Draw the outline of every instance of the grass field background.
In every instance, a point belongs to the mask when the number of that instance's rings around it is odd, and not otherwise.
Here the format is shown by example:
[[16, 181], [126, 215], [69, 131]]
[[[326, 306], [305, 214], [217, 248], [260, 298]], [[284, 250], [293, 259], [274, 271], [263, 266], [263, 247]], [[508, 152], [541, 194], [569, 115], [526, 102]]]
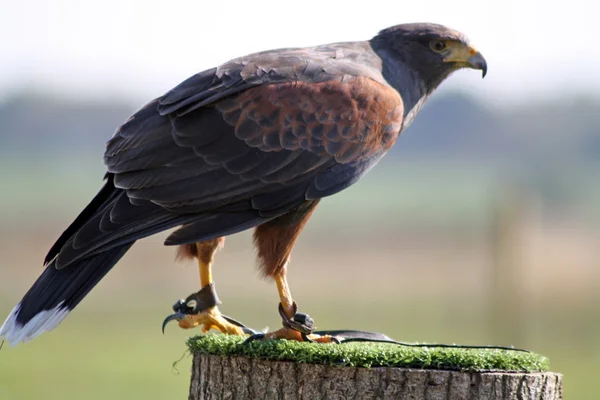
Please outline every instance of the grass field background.
[[[491, 309], [489, 294], [494, 286], [493, 267], [498, 262], [490, 229], [495, 203], [514, 194], [495, 171], [466, 165], [414, 161], [403, 164], [383, 164], [357, 186], [322, 203], [301, 238], [290, 266], [290, 285], [301, 310], [310, 314], [320, 329], [351, 328], [384, 332], [401, 341], [511, 345], [528, 348], [549, 357], [551, 370], [565, 373], [565, 399], [598, 399], [595, 378], [600, 371], [600, 269], [597, 244], [600, 239], [600, 225], [596, 222], [594, 189], [584, 182], [575, 198], [584, 199], [565, 208], [551, 209], [540, 207], [534, 195], [525, 204], [509, 259], [518, 266], [520, 284], [511, 293], [514, 314], [499, 314]], [[175, 264], [173, 249], [161, 247], [165, 234], [140, 241], [67, 319], [54, 331], [13, 349], [6, 342], [0, 353], [0, 399], [96, 399], [119, 398], [146, 399], [185, 399], [188, 391], [190, 358], [185, 355], [185, 339], [196, 331], [181, 331], [173, 323], [162, 336], [159, 326], [175, 301], [198, 289], [197, 271], [193, 263]], [[0, 210], [0, 316], [7, 315], [41, 271], [41, 261], [51, 244], [101, 186], [102, 166], [88, 162], [89, 168], [54, 167], [44, 159], [32, 167], [14, 160], [0, 165]], [[225, 250], [218, 255], [214, 273], [223, 311], [257, 329], [279, 326], [275, 286], [258, 278], [250, 236], [246, 233], [227, 238]]]

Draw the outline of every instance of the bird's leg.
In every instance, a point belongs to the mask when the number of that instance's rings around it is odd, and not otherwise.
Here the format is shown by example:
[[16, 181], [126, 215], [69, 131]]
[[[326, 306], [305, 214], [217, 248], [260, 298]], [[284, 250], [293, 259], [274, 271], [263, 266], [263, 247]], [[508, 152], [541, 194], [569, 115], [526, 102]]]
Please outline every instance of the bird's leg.
[[300, 206], [284, 215], [259, 226], [254, 233], [254, 239], [258, 252], [258, 257], [264, 274], [274, 278], [280, 298], [279, 311], [282, 318], [283, 327], [281, 329], [263, 334], [252, 335], [248, 340], [282, 338], [300, 341], [333, 342], [337, 340], [330, 336], [322, 336], [311, 334], [314, 329], [314, 321], [306, 314], [298, 313], [296, 305], [293, 300], [287, 280], [287, 268], [292, 249], [300, 233], [319, 201], [307, 201]]
[[287, 282], [287, 264], [281, 272], [277, 274], [274, 278], [276, 284], [280, 299], [280, 303], [284, 313], [287, 317], [291, 319], [295, 315], [296, 311], [296, 307], [291, 295], [291, 291]]
[[198, 259], [201, 289], [200, 291], [191, 295], [185, 300], [181, 300], [176, 303], [173, 308], [176, 313], [168, 317], [163, 324], [163, 328], [170, 320], [177, 320], [180, 327], [186, 329], [192, 328], [200, 326], [203, 332], [206, 332], [213, 328], [228, 334], [244, 335], [243, 328], [232, 323], [221, 314], [217, 306], [220, 302], [217, 296], [212, 279], [211, 268], [216, 251], [222, 246], [225, 238], [218, 238], [190, 245], [185, 245], [180, 248], [179, 254], [180, 258], [193, 257]]
[[300, 341], [306, 341], [322, 343], [339, 342], [334, 336], [312, 334], [311, 332], [315, 329], [314, 322], [307, 314], [297, 312], [297, 307], [292, 298], [286, 276], [286, 268], [283, 268], [274, 278], [280, 298], [279, 311], [282, 321], [283, 327], [275, 331], [262, 334], [256, 334], [251, 336], [248, 341], [259, 339], [284, 339]]

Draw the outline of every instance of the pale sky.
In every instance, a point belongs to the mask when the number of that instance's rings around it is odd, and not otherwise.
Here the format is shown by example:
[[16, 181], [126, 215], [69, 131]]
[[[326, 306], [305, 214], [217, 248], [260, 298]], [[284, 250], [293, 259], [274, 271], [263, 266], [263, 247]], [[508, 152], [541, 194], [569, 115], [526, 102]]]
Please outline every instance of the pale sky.
[[556, 97], [565, 91], [600, 96], [600, 8], [593, 0], [522, 0], [495, 1], [473, 0], [300, 1], [172, 0], [168, 1], [132, 0], [77, 1], [73, 0], [0, 0], [0, 97], [24, 87], [40, 87], [60, 94], [100, 96], [117, 95], [140, 102], [160, 95], [190, 75], [233, 58], [256, 51], [282, 47], [307, 46], [332, 42], [369, 39], [381, 29], [399, 23], [424, 21], [442, 23], [466, 34], [487, 59], [489, 71], [484, 81], [476, 71], [461, 71], [450, 78], [443, 88], [469, 91], [489, 100], [502, 102], [533, 97]]

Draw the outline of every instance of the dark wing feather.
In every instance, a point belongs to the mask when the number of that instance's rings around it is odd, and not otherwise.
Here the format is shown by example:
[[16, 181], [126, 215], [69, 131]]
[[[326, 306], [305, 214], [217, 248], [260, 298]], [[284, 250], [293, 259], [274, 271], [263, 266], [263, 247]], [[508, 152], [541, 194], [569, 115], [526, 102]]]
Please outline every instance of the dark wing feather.
[[283, 214], [306, 200], [331, 195], [354, 183], [391, 147], [401, 129], [403, 109], [401, 99], [396, 91], [372, 78], [373, 68], [356, 66], [338, 58], [340, 49], [294, 49], [287, 53], [269, 52], [254, 58], [243, 58], [193, 76], [162, 97], [146, 105], [119, 129], [107, 145], [105, 161], [119, 195], [86, 222], [71, 239], [60, 254], [57, 265], [63, 266], [81, 258], [177, 225], [185, 225], [170, 237], [168, 243], [182, 243], [201, 240], [246, 229]]
[[56, 241], [49, 251], [44, 260], [44, 264], [49, 264], [59, 253], [61, 249], [78, 230], [100, 209], [108, 202], [110, 203], [118, 193], [115, 189], [112, 175], [107, 175], [105, 185], [88, 205], [70, 225], [61, 235]]
[[[342, 82], [334, 80], [320, 83], [293, 82], [258, 86], [199, 109], [181, 115], [171, 114], [158, 121], [171, 141], [162, 151], [168, 154], [176, 154], [180, 147], [196, 154], [197, 159], [182, 163], [175, 159], [160, 167], [146, 169], [146, 158], [137, 152], [134, 159], [113, 163], [110, 150], [119, 145], [119, 131], [109, 144], [107, 155], [108, 171], [117, 172], [115, 180], [117, 186], [126, 190], [130, 198], [150, 201], [173, 212], [184, 213], [198, 213], [244, 201], [261, 215], [271, 214], [275, 211], [282, 213], [304, 201], [309, 187], [313, 187], [312, 194], [330, 195], [355, 182], [393, 143], [401, 127], [402, 104], [396, 92], [367, 78], [354, 78]], [[325, 190], [316, 190], [316, 182], [331, 181]], [[127, 170], [122, 169], [126, 162]]]
[[134, 205], [128, 200], [124, 191], [118, 189], [117, 197], [100, 209], [83, 224], [78, 230], [62, 247], [60, 252], [57, 256], [55, 266], [59, 269], [70, 265], [77, 261], [90, 256], [101, 253], [173, 227], [190, 222], [194, 218], [190, 215], [184, 215], [168, 213], [161, 207], [147, 201]]

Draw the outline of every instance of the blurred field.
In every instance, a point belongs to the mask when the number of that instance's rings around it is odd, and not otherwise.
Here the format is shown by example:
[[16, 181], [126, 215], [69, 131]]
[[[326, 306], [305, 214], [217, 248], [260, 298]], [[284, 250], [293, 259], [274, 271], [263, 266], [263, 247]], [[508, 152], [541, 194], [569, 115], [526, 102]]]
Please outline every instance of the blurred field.
[[[497, 204], [511, 204], [515, 197], [495, 180], [491, 171], [466, 166], [419, 164], [384, 164], [357, 186], [324, 201], [302, 235], [291, 264], [289, 281], [300, 308], [314, 318], [320, 328], [349, 328], [382, 331], [399, 340], [471, 344], [516, 345], [550, 356], [551, 368], [565, 374], [565, 399], [597, 399], [595, 377], [600, 371], [600, 265], [598, 248], [600, 225], [592, 218], [582, 218], [577, 208], [550, 212], [529, 195], [511, 209], [518, 214], [501, 244], [492, 228]], [[57, 329], [15, 349], [5, 344], [0, 354], [0, 399], [92, 399], [125, 398], [142, 399], [186, 398], [190, 360], [187, 356], [174, 369], [172, 364], [184, 354], [184, 337], [196, 332], [182, 332], [173, 324], [163, 337], [159, 326], [175, 300], [199, 289], [195, 265], [173, 263], [173, 250], [162, 246], [163, 235], [142, 240]], [[0, 315], [6, 315], [40, 273], [41, 261], [51, 243], [98, 189], [102, 168], [96, 164], [87, 169], [57, 171], [45, 167], [23, 172], [16, 180], [8, 167], [2, 168], [2, 210], [11, 210], [0, 216]], [[275, 286], [257, 277], [249, 234], [239, 234], [228, 239], [224, 250], [218, 257], [214, 273], [224, 312], [256, 328], [279, 326]], [[504, 264], [516, 270], [506, 306], [501, 310], [495, 309], [491, 293], [498, 293], [497, 271]]]

